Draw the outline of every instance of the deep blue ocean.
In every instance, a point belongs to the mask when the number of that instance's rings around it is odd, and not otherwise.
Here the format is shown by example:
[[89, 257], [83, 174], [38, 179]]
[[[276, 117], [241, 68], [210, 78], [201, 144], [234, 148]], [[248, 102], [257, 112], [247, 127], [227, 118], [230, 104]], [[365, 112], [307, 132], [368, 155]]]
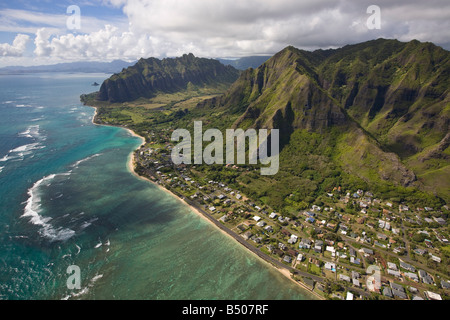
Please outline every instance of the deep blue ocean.
[[[81, 105], [79, 95], [96, 91], [93, 82], [100, 83], [110, 76], [105, 74], [50, 74], [41, 74], [0, 76], [0, 299], [167, 299], [230, 299], [234, 300], [259, 299], [313, 299], [307, 293], [197, 215], [175, 198], [155, 186], [132, 175], [126, 167], [131, 152], [142, 142], [124, 129], [91, 124], [95, 109]], [[69, 289], [67, 268], [72, 265], [78, 266], [81, 274], [81, 289]]]

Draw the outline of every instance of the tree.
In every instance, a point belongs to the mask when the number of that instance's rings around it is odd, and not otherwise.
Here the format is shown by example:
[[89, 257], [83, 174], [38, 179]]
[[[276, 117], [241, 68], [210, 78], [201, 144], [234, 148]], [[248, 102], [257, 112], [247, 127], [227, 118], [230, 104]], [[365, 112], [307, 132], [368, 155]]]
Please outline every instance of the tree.
[[412, 238], [412, 240], [419, 243], [423, 242], [426, 238], [426, 235], [422, 233], [416, 233]]

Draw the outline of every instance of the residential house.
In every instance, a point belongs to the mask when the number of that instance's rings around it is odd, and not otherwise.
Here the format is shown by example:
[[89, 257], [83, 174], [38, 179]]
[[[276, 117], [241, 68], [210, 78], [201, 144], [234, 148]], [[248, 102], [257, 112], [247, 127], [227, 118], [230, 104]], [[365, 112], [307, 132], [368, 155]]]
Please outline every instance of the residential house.
[[396, 264], [391, 262], [387, 262], [388, 268], [392, 270], [398, 270], [397, 267], [397, 265]]
[[425, 296], [430, 300], [442, 300], [442, 298], [439, 294], [428, 291], [424, 291]]
[[389, 283], [391, 288], [391, 289], [395, 289], [400, 291], [404, 291], [404, 290], [403, 286], [400, 285], [395, 283], [395, 282], [390, 281]]
[[309, 262], [317, 266], [318, 267], [320, 267], [320, 260], [319, 260], [315, 258], [310, 257], [309, 260]]
[[393, 250], [394, 253], [399, 254], [403, 252], [403, 251], [407, 249], [404, 247], [398, 246], [400, 247], [395, 247]]
[[391, 275], [398, 278], [401, 278], [401, 273], [397, 270], [388, 269], [387, 271], [388, 275]]
[[288, 263], [292, 263], [292, 257], [288, 255], [285, 255], [283, 259], [284, 262]]
[[315, 222], [315, 219], [311, 217], [308, 217], [306, 220], [306, 222], [312, 223], [311, 224]]
[[288, 243], [293, 244], [295, 244], [297, 242], [298, 238], [296, 235], [291, 234], [290, 239], [289, 238]]
[[299, 248], [302, 249], [310, 249], [311, 247], [311, 240], [303, 238], [299, 244]]
[[351, 280], [349, 276], [343, 274], [339, 274], [339, 280], [349, 282], [351, 282]]
[[428, 284], [432, 284], [434, 283], [433, 279], [427, 272], [423, 270], [419, 270], [418, 272], [419, 276], [423, 283]]
[[384, 234], [380, 233], [377, 233], [377, 238], [381, 240], [387, 240], [388, 237]]
[[336, 251], [334, 247], [332, 246], [326, 246], [326, 251], [327, 251], [331, 252], [333, 256], [334, 256], [334, 255]]
[[405, 290], [402, 286], [398, 286], [401, 288], [395, 288], [391, 286], [392, 293], [394, 296], [395, 297], [402, 299], [408, 299], [408, 295], [407, 297]]
[[419, 248], [417, 248], [413, 251], [416, 253], [422, 256], [427, 253], [427, 250]]
[[325, 266], [324, 264], [325, 269], [329, 270], [333, 272], [336, 272], [336, 264], [331, 262], [325, 262]]
[[386, 248], [386, 245], [383, 244], [377, 241], [374, 241], [374, 245], [384, 248]]
[[429, 254], [432, 260], [436, 262], [441, 263], [441, 258], [430, 253], [431, 254]]
[[263, 221], [259, 221], [256, 225], [259, 227], [263, 227], [267, 224]]
[[366, 248], [362, 248], [358, 251], [362, 253], [364, 253], [362, 254], [366, 257], [374, 254], [373, 250]]
[[404, 269], [412, 272], [416, 272], [416, 271], [415, 267], [400, 260], [400, 267]]
[[424, 221], [428, 223], [432, 223], [433, 221], [433, 220], [427, 217], [426, 218], [425, 216]]
[[258, 237], [254, 236], [250, 239], [252, 240], [256, 243], [258, 243], [258, 244], [262, 242], [262, 237]]
[[442, 288], [445, 289], [449, 290], [450, 288], [450, 283], [449, 281], [441, 280], [441, 282], [440, 283]]
[[409, 272], [405, 272], [404, 275], [406, 277], [418, 283], [419, 282], [419, 278], [416, 273]]
[[383, 291], [382, 292], [383, 295], [389, 297], [389, 298], [393, 298], [393, 295], [391, 289], [388, 287], [384, 287]]
[[424, 241], [427, 247], [430, 248], [434, 248], [433, 244], [432, 244], [431, 240], [427, 239], [424, 240]]
[[314, 251], [317, 253], [321, 253], [323, 248], [323, 241], [321, 240], [316, 240], [315, 243], [314, 247]]
[[251, 238], [253, 234], [252, 235], [251, 231], [246, 231], [243, 235], [242, 233], [242, 237], [246, 240], [250, 239]]

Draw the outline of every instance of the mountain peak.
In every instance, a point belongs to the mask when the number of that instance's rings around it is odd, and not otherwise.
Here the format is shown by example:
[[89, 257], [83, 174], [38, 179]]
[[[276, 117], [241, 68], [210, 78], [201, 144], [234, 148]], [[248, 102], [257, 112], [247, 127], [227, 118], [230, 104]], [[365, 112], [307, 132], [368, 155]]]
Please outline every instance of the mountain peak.
[[177, 58], [166, 58], [162, 60], [153, 57], [146, 59], [142, 58], [134, 65], [128, 68], [104, 81], [100, 89], [97, 99], [101, 101], [118, 102], [132, 101], [142, 97], [145, 98], [150, 98], [159, 92], [164, 92], [168, 93], [186, 89], [189, 83], [200, 86], [213, 84], [226, 83], [230, 84], [236, 80], [239, 75], [239, 71], [229, 66], [225, 66], [216, 60], [195, 57], [192, 53], [190, 53]]
[[450, 71], [450, 53], [433, 44], [415, 41], [407, 42], [381, 38], [361, 43], [350, 45], [338, 49], [306, 51], [289, 46], [280, 51], [258, 68], [246, 70], [225, 95], [201, 105], [223, 110], [237, 116], [233, 128], [276, 128], [280, 130], [280, 144], [289, 146], [292, 135], [299, 130], [327, 135], [334, 130], [340, 132], [340, 137], [333, 157], [351, 173], [367, 181], [375, 180], [392, 182], [397, 185], [408, 186], [424, 184], [428, 188], [441, 194], [450, 184], [438, 184], [443, 187], [438, 191], [431, 177], [436, 174], [433, 170], [444, 170], [448, 163], [448, 155], [442, 151], [450, 123], [448, 107], [450, 96], [448, 75]]

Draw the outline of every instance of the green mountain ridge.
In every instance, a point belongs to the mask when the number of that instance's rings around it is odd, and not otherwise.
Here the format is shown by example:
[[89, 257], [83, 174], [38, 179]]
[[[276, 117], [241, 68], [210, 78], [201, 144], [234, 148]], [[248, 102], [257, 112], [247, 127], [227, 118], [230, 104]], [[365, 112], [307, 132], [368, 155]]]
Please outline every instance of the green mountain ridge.
[[190, 86], [211, 86], [224, 84], [228, 85], [235, 81], [239, 75], [239, 71], [230, 66], [225, 66], [218, 61], [213, 59], [198, 58], [191, 54], [186, 54], [178, 58], [168, 58], [160, 60], [155, 58], [141, 59], [134, 65], [125, 69], [104, 81], [97, 96], [97, 100], [102, 101], [107, 101], [112, 103], [132, 101], [141, 98], [151, 98], [160, 93], [171, 93], [186, 89]]
[[[104, 82], [95, 99], [85, 96], [85, 103], [98, 106], [98, 120], [102, 123], [124, 125], [144, 135], [150, 130], [185, 128], [192, 131], [193, 121], [202, 120], [204, 129], [215, 128], [222, 130], [229, 128], [280, 128], [280, 171], [274, 176], [263, 177], [248, 173], [237, 176], [229, 173], [232, 181], [240, 186], [245, 194], [261, 199], [276, 209], [297, 210], [305, 203], [312, 203], [316, 197], [340, 185], [343, 190], [370, 190], [387, 198], [438, 206], [450, 201], [449, 96], [450, 53], [431, 43], [423, 43], [414, 40], [406, 43], [395, 40], [378, 39], [337, 49], [306, 51], [290, 46], [277, 53], [258, 67], [239, 71], [212, 59], [195, 58], [192, 54], [173, 59], [141, 59], [135, 66], [125, 69]], [[220, 168], [205, 168], [208, 174], [217, 175]]]
[[[432, 192], [448, 201], [450, 196], [449, 161], [449, 88], [450, 56], [449, 52], [432, 44], [415, 41], [404, 43], [394, 40], [380, 39], [332, 50], [319, 50], [311, 52], [288, 47], [275, 55], [258, 68], [246, 70], [224, 95], [201, 103], [196, 107], [200, 109], [210, 109], [237, 116], [232, 127], [249, 128], [280, 128], [282, 146], [291, 147], [293, 133], [303, 131], [320, 134], [322, 139], [329, 142], [332, 153], [327, 156], [327, 161], [343, 169], [347, 174], [358, 177], [369, 184], [384, 184], [402, 187], [413, 187]], [[433, 174], [436, 170], [444, 175], [438, 184]], [[294, 160], [284, 157], [281, 151], [281, 161], [289, 162]]]

